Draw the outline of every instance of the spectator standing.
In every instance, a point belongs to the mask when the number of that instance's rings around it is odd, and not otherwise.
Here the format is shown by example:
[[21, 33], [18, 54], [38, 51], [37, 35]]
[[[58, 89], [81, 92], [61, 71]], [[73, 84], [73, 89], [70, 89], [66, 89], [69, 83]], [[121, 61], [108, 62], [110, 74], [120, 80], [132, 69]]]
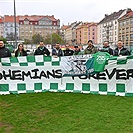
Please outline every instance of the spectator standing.
[[113, 49], [110, 48], [109, 43], [108, 41], [104, 41], [103, 46], [103, 48], [99, 51], [102, 52], [107, 52], [111, 55], [113, 55]]
[[56, 57], [58, 57], [63, 56], [63, 52], [61, 48], [60, 49], [60, 44], [58, 43], [56, 43], [55, 48], [52, 49], [52, 55]]
[[84, 51], [84, 54], [94, 54], [99, 51], [97, 49], [95, 46], [94, 48], [93, 41], [91, 40], [88, 41], [88, 46], [87, 47]]
[[64, 52], [64, 56], [69, 56], [73, 55], [74, 52], [71, 48], [70, 50], [70, 46], [71, 45], [67, 44], [65, 46], [66, 49], [62, 52]]
[[11, 57], [11, 53], [9, 49], [5, 47], [5, 45], [3, 41], [4, 40], [0, 40], [0, 58]]
[[124, 48], [122, 40], [119, 40], [117, 44], [117, 47], [114, 51], [114, 56], [125, 56], [130, 55], [130, 52], [125, 48]]
[[73, 55], [81, 55], [81, 51], [78, 45], [75, 45], [74, 47], [74, 51]]
[[49, 56], [50, 54], [49, 50], [46, 48], [44, 42], [41, 41], [39, 44], [39, 47], [35, 50], [34, 55], [42, 55]]
[[15, 52], [15, 57], [23, 56], [27, 56], [27, 53], [24, 49], [23, 44], [19, 44], [17, 50]]

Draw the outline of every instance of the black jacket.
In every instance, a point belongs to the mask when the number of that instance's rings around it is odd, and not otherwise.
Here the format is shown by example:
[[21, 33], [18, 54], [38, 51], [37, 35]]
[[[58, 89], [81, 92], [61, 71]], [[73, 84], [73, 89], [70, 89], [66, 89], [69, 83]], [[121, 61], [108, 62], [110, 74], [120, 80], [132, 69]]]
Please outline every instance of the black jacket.
[[53, 50], [52, 48], [52, 55], [59, 56], [57, 57], [63, 56], [63, 51], [60, 49], [57, 50], [55, 47]]
[[4, 46], [5, 47], [0, 47], [0, 58], [11, 57], [11, 53], [9, 49]]
[[[25, 50], [21, 50], [23, 51], [20, 53], [20, 56], [26, 56], [27, 56], [27, 52]], [[18, 57], [19, 55], [17, 54], [19, 54], [19, 50], [17, 49], [15, 52], [15, 57]]]
[[114, 51], [114, 56], [117, 56], [122, 55], [123, 56], [130, 55], [130, 53], [126, 48], [122, 47], [122, 48], [119, 53], [119, 49], [117, 47]]
[[41, 48], [42, 47], [38, 47], [35, 51], [34, 55], [44, 55], [49, 56], [50, 54], [49, 50], [45, 47]]
[[111, 49], [108, 45], [107, 47], [103, 47], [100, 51], [101, 52], [107, 52], [111, 55], [113, 55], [113, 49]]
[[63, 50], [64, 54], [64, 56], [69, 56], [73, 55], [74, 51], [70, 49], [66, 49], [68, 50]]

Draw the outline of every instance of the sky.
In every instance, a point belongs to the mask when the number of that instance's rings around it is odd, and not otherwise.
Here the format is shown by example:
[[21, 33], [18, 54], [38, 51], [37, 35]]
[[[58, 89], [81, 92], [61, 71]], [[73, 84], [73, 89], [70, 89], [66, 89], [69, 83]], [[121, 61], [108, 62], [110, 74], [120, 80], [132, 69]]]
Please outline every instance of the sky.
[[[104, 18], [105, 14], [111, 14], [111, 13], [119, 11], [121, 9], [131, 8], [133, 11], [133, 0], [15, 0], [16, 1], [16, 15], [54, 15], [56, 19], [60, 19], [61, 25], [67, 25], [71, 23], [76, 21], [91, 22], [98, 22], [102, 20]], [[13, 0], [0, 0], [0, 16], [9, 15], [13, 15], [14, 11], [14, 7]]]

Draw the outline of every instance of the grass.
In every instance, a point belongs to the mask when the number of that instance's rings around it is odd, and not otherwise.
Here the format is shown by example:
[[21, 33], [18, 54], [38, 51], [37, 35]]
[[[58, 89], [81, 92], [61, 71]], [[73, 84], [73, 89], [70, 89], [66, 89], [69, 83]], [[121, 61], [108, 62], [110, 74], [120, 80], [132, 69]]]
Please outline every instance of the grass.
[[1, 113], [0, 126], [0, 132], [3, 133], [133, 133], [133, 99], [130, 97], [102, 96], [100, 95], [80, 94], [72, 93], [50, 93], [45, 93], [27, 94], [13, 95], [9, 95], [1, 96], [1, 100], [0, 103], [1, 107], [0, 109]]

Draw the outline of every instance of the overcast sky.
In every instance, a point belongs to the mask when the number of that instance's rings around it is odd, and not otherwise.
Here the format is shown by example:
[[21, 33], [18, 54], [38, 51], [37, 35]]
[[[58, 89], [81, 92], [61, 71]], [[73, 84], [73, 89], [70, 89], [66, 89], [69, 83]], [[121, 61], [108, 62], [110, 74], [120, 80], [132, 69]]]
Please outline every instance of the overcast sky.
[[[75, 21], [92, 22], [92, 21], [97, 22], [98, 22], [103, 19], [105, 14], [111, 14], [111, 13], [119, 11], [121, 9], [132, 8], [133, 11], [133, 0], [15, 0], [16, 1], [16, 14], [19, 15], [54, 15], [56, 19], [60, 19], [61, 23], [61, 25], [71, 23]], [[13, 15], [13, 0], [0, 0], [0, 15], [4, 16], [5, 15]]]

